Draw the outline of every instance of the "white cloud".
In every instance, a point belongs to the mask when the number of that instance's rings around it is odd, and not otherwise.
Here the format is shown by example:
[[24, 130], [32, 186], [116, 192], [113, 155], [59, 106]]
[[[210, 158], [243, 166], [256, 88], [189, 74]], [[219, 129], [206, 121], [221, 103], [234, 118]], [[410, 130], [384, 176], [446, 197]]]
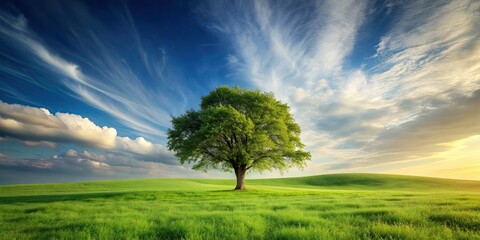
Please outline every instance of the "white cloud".
[[[142, 137], [134, 139], [118, 136], [115, 128], [105, 126], [101, 127], [97, 125], [88, 119], [76, 114], [60, 113], [51, 114], [47, 109], [27, 106], [16, 104], [8, 104], [0, 101], [0, 136], [15, 138], [23, 141], [33, 146], [42, 143], [71, 143], [83, 146], [130, 154], [135, 154], [137, 157], [146, 161], [157, 161], [171, 164], [175, 163], [173, 156], [163, 145], [151, 143]], [[66, 152], [73, 156], [74, 152]]]
[[3, 135], [27, 141], [45, 141], [58, 142], [75, 143], [91, 147], [96, 147], [108, 149], [114, 148], [116, 144], [117, 131], [113, 128], [97, 126], [87, 118], [82, 117], [74, 114], [62, 113], [51, 114], [48, 110], [16, 104], [9, 104], [0, 102], [0, 130]]
[[[59, 156], [64, 157], [70, 157], [85, 158], [91, 160], [93, 160], [99, 162], [103, 162], [107, 159], [106, 158], [104, 154], [100, 154], [92, 153], [88, 151], [85, 150], [80, 152], [72, 149], [69, 149], [64, 153]], [[55, 158], [59, 158], [58, 154], [52, 157]]]

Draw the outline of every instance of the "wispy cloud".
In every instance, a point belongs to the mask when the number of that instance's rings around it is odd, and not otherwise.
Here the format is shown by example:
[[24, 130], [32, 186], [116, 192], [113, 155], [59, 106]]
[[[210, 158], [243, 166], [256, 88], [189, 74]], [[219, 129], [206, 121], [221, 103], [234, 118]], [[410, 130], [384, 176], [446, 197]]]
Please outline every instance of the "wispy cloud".
[[[445, 102], [437, 103], [434, 109], [423, 111], [417, 115], [415, 119], [393, 127], [384, 130], [372, 141], [367, 145], [362, 147], [363, 156], [339, 164], [342, 166], [355, 167], [370, 167], [391, 162], [403, 162], [429, 158], [437, 156], [443, 152], [447, 152], [457, 147], [459, 141], [467, 139], [476, 136], [480, 136], [480, 111], [478, 111], [480, 104], [480, 89], [468, 96], [457, 96], [453, 98], [451, 102]], [[470, 152], [464, 152], [463, 155], [469, 155], [477, 149], [469, 149]], [[460, 153], [456, 158], [462, 157]], [[332, 167], [337, 168], [334, 164]]]
[[[70, 2], [66, 4], [59, 4], [56, 14], [59, 19], [63, 18], [70, 19], [62, 23], [68, 31], [63, 33], [71, 46], [75, 46], [73, 51], [65, 48], [50, 49], [39, 35], [29, 28], [28, 20], [22, 15], [15, 16], [5, 12], [0, 12], [0, 36], [4, 42], [21, 51], [25, 51], [39, 60], [30, 62], [29, 68], [47, 69], [65, 77], [54, 79], [46, 79], [25, 77], [19, 78], [43, 87], [48, 90], [61, 91], [79, 99], [90, 105], [111, 115], [127, 127], [135, 130], [139, 133], [153, 137], [158, 136], [164, 136], [164, 130], [169, 126], [170, 114], [178, 112], [178, 107], [185, 104], [186, 99], [177, 81], [166, 78], [167, 53], [163, 49], [152, 51], [147, 51], [144, 45], [127, 8], [116, 8], [115, 21], [126, 32], [124, 37], [130, 39], [133, 44], [121, 47], [123, 54], [128, 54], [129, 59], [138, 59], [138, 63], [127, 62], [126, 57], [122, 57], [121, 53], [115, 51], [114, 44], [108, 33], [110, 29], [87, 10], [84, 6], [79, 3]], [[7, 69], [13, 74], [22, 74], [16, 69]], [[54, 86], [59, 83], [63, 88]], [[81, 51], [81, 55], [76, 54]]]
[[[232, 45], [235, 50], [232, 54], [238, 61], [232, 67], [240, 79], [244, 79], [260, 89], [274, 92], [277, 96], [291, 105], [304, 131], [303, 138], [315, 158], [313, 165], [326, 160], [331, 167], [344, 172], [357, 164], [372, 165], [411, 159], [419, 156], [416, 146], [422, 149], [423, 156], [430, 156], [449, 149], [449, 142], [478, 135], [478, 115], [475, 90], [480, 89], [480, 28], [479, 2], [459, 0], [431, 2], [412, 1], [390, 4], [384, 14], [396, 12], [389, 31], [384, 35], [379, 37], [372, 55], [358, 67], [351, 67], [345, 62], [355, 48], [359, 31], [377, 9], [365, 2], [327, 1], [292, 2], [286, 1], [248, 1], [220, 4], [214, 2], [203, 9], [203, 13], [210, 17], [211, 29], [222, 34]], [[461, 131], [453, 129], [453, 125], [462, 125], [466, 121], [470, 124]], [[386, 153], [397, 154], [392, 157]], [[455, 114], [456, 118], [448, 114]]]
[[315, 87], [322, 78], [342, 73], [343, 61], [353, 48], [357, 31], [362, 24], [367, 6], [366, 2], [340, 1], [313, 1], [309, 2], [283, 1], [279, 2], [271, 1], [250, 1], [218, 2], [214, 1], [200, 9], [212, 22], [209, 26], [212, 30], [220, 33], [227, 38], [236, 52], [234, 56], [238, 60], [234, 68], [240, 71], [240, 77], [250, 82], [261, 89], [275, 92], [283, 101], [288, 99], [293, 86], [304, 86]]

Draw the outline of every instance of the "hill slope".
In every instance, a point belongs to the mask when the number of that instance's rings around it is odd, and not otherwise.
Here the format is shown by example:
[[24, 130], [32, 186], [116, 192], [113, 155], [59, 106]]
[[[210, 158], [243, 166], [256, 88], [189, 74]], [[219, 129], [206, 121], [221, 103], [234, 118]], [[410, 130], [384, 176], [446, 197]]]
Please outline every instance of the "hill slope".
[[283, 186], [306, 188], [334, 189], [367, 190], [418, 190], [422, 191], [429, 190], [450, 190], [473, 191], [480, 191], [480, 181], [462, 180], [424, 177], [400, 175], [378, 174], [368, 174], [359, 173], [355, 174], [333, 174], [313, 176], [293, 178], [287, 178], [252, 180], [251, 183], [262, 185]]
[[[474, 181], [395, 175], [378, 174], [331, 174], [325, 175], [291, 178], [261, 179], [256, 179], [246, 180], [247, 189], [274, 190], [365, 190], [404, 191], [426, 191], [430, 190], [439, 191], [457, 191], [480, 192], [480, 181]], [[127, 180], [115, 180], [88, 182], [83, 182], [52, 184], [28, 184], [22, 185], [0, 186], [0, 196], [36, 195], [92, 193], [97, 192], [127, 192], [150, 191], [202, 191], [229, 190], [234, 187], [234, 180], [214, 179], [129, 179]]]

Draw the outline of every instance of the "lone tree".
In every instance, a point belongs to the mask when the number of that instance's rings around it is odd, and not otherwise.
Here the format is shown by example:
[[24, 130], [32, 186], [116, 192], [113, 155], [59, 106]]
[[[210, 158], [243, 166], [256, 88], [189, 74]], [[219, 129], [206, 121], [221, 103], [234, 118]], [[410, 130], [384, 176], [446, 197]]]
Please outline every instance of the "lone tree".
[[224, 86], [216, 89], [206, 96], [202, 97], [200, 110], [189, 110], [183, 115], [172, 119], [172, 129], [168, 129], [168, 149], [174, 151], [181, 163], [195, 163], [193, 169], [198, 170], [219, 169], [225, 171], [234, 170], [237, 181], [235, 190], [245, 190], [244, 178], [247, 170], [255, 170], [259, 172], [275, 169], [282, 172], [291, 167], [303, 168], [306, 161], [310, 159], [310, 153], [302, 150], [304, 146], [299, 137], [301, 131], [299, 126], [294, 120], [287, 105], [275, 99], [273, 94], [247, 90], [237, 87], [231, 88]]

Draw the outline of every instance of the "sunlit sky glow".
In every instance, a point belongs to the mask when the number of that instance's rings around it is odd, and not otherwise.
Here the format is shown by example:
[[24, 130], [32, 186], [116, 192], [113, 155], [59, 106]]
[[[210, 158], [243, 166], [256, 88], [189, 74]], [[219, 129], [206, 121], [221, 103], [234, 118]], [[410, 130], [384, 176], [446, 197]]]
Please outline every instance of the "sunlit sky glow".
[[[125, 178], [182, 177], [233, 178], [233, 174], [214, 171], [206, 173], [192, 171], [188, 165], [180, 165], [166, 148], [166, 131], [170, 126], [170, 119], [192, 108], [197, 108], [201, 97], [220, 85], [228, 85], [273, 92], [277, 98], [290, 105], [295, 118], [302, 128], [302, 139], [313, 157], [304, 170], [293, 169], [282, 176], [296, 176], [346, 172], [390, 173], [480, 180], [480, 1], [457, 0], [453, 1], [335, 1], [111, 1], [48, 1], [13, 1], [0, 3], [0, 184], [54, 182]], [[248, 177], [281, 177], [279, 172], [251, 173]]]

